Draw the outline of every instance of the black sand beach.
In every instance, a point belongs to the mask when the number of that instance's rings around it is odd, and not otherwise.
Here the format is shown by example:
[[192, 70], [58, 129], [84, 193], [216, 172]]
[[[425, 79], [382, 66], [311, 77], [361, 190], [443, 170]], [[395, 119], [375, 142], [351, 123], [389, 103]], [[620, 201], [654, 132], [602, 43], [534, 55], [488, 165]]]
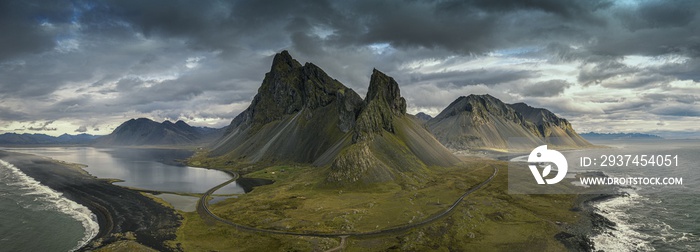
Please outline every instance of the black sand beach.
[[131, 233], [135, 236], [136, 242], [160, 251], [171, 251], [178, 250], [164, 245], [165, 241], [175, 239], [175, 232], [180, 224], [181, 218], [174, 210], [164, 206], [143, 195], [138, 192], [114, 185], [104, 180], [97, 179], [76, 168], [65, 165], [44, 157], [10, 152], [0, 151], [0, 158], [13, 164], [26, 174], [43, 184], [61, 193], [66, 197], [89, 208], [97, 217], [100, 228], [98, 235], [86, 246], [80, 250], [92, 250], [120, 240], [129, 239], [127, 233]]

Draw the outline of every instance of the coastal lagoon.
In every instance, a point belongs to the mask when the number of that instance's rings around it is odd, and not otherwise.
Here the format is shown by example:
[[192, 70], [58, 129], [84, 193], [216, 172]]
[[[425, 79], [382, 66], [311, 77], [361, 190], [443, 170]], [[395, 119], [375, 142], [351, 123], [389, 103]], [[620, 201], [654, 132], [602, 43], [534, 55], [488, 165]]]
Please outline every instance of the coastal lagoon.
[[[232, 177], [225, 172], [209, 169], [190, 167], [180, 164], [175, 160], [183, 160], [191, 156], [192, 152], [187, 150], [167, 149], [121, 148], [66, 147], [52, 147], [48, 148], [8, 148], [4, 150], [43, 156], [70, 163], [75, 163], [87, 165], [83, 170], [99, 178], [121, 180], [113, 184], [128, 187], [147, 190], [181, 193], [203, 193], [209, 189], [230, 179]], [[243, 189], [238, 187], [241, 194]], [[237, 191], [235, 187], [230, 191]]]
[[[3, 161], [0, 166], [0, 210], [3, 214], [0, 218], [0, 250], [17, 251], [66, 251], [78, 248], [97, 233], [97, 223], [94, 215], [85, 207], [67, 199], [57, 192], [39, 183], [12, 165]], [[43, 147], [41, 148], [0, 148], [1, 150], [31, 154], [48, 157], [56, 160], [87, 165], [84, 170], [98, 178], [118, 180], [117, 185], [138, 189], [176, 193], [202, 193], [213, 187], [230, 179], [230, 175], [222, 171], [184, 166], [175, 161], [190, 157], [192, 151], [169, 149], [113, 148], [71, 147]], [[227, 187], [225, 194], [245, 193], [242, 188], [233, 183]], [[176, 201], [196, 201], [197, 197], [175, 196]], [[167, 196], [173, 194], [161, 194]]]

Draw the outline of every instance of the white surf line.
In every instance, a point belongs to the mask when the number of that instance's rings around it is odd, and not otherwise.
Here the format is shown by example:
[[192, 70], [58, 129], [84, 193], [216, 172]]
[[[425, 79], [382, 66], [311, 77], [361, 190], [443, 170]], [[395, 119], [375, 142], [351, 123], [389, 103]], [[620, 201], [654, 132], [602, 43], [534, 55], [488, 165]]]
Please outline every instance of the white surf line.
[[634, 230], [634, 223], [630, 223], [626, 218], [626, 209], [633, 207], [639, 207], [640, 201], [644, 198], [632, 190], [626, 190], [629, 195], [625, 197], [618, 197], [595, 204], [596, 212], [616, 224], [615, 229], [607, 231], [590, 238], [594, 244], [596, 250], [611, 251], [651, 251], [655, 250], [649, 241], [650, 236], [641, 232]]
[[73, 251], [77, 250], [84, 246], [99, 233], [99, 226], [96, 215], [93, 213], [86, 207], [78, 203], [68, 199], [62, 196], [62, 193], [55, 191], [47, 186], [43, 185], [39, 182], [24, 173], [17, 167], [10, 163], [0, 159], [0, 167], [5, 167], [14, 173], [21, 180], [21, 184], [34, 189], [36, 194], [45, 196], [44, 199], [54, 204], [58, 210], [70, 216], [81, 223], [85, 230], [85, 235], [72, 250]]

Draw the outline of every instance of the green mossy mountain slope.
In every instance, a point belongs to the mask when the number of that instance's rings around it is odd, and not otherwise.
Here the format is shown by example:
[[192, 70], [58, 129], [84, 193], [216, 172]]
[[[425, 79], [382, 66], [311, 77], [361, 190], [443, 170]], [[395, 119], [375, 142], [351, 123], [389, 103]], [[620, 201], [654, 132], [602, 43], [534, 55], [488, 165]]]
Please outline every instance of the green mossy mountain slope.
[[223, 137], [217, 141], [208, 157], [230, 165], [243, 165], [261, 162], [272, 163], [303, 163], [323, 167], [329, 167], [326, 182], [334, 184], [369, 183], [400, 180], [403, 172], [418, 172], [431, 166], [450, 166], [459, 163], [459, 159], [437, 141], [414, 116], [406, 114], [406, 103], [395, 80], [375, 69], [372, 74], [368, 93], [364, 99], [338, 81], [329, 77], [323, 70], [310, 63], [302, 65], [291, 57], [287, 52], [283, 51], [275, 56], [271, 67], [250, 106], [233, 120]]

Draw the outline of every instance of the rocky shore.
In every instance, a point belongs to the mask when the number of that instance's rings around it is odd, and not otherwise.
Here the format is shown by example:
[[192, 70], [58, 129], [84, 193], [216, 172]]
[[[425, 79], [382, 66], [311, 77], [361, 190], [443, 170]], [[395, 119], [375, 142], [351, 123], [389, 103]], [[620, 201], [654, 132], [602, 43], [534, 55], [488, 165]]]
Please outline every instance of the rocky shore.
[[614, 229], [616, 224], [599, 214], [595, 212], [594, 204], [603, 201], [622, 196], [621, 194], [581, 194], [577, 199], [577, 204], [571, 211], [580, 212], [581, 217], [578, 223], [566, 224], [561, 224], [566, 231], [562, 231], [554, 237], [561, 242], [567, 247], [569, 251], [585, 252], [592, 251], [596, 251], [591, 238], [607, 230]]

